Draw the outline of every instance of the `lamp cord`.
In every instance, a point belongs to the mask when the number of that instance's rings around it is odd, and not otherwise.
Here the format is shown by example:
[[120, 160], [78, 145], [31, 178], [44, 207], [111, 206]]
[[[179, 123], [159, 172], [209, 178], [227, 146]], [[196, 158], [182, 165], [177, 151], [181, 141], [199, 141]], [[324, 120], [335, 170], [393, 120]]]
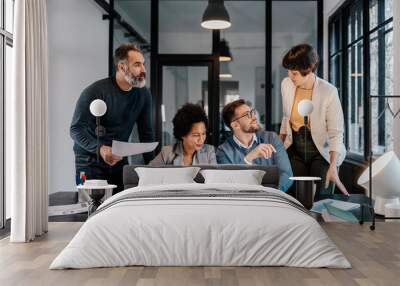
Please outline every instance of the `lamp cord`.
[[97, 159], [97, 163], [99, 163], [99, 156], [100, 158], [99, 153], [100, 153], [99, 138], [100, 126], [99, 128], [100, 124], [100, 117], [96, 117], [96, 130], [95, 134], [96, 132], [97, 142], [97, 150], [96, 155]]
[[305, 148], [305, 161], [307, 161], [307, 132], [308, 118], [306, 115], [304, 118], [305, 129], [304, 127], [304, 132]]

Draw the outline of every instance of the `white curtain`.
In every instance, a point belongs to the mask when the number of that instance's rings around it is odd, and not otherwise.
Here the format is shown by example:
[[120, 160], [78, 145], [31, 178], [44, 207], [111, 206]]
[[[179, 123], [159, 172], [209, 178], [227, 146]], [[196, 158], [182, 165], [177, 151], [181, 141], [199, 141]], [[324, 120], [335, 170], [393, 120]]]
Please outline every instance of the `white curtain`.
[[[393, 69], [394, 73], [393, 77], [394, 89], [394, 95], [400, 95], [400, 52], [399, 54], [400, 48], [400, 1], [394, 0], [393, 3], [393, 37], [394, 65]], [[394, 120], [393, 128], [394, 128], [393, 132], [394, 140], [394, 150], [400, 158], [400, 113]], [[400, 109], [400, 98], [394, 99], [395, 105], [395, 112]]]
[[48, 180], [47, 176], [48, 154], [47, 102], [48, 98], [47, 21], [46, 0], [15, 0], [14, 60], [13, 87], [14, 92], [10, 99], [9, 124], [10, 146], [6, 146], [8, 153], [10, 174], [11, 202], [11, 233], [10, 242], [28, 242], [48, 231]]

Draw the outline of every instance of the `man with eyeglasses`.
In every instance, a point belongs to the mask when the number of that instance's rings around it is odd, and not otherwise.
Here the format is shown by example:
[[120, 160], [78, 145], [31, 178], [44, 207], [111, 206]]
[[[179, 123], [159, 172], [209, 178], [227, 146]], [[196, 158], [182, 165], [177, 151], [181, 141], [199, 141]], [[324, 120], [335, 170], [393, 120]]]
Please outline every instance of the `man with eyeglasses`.
[[275, 165], [278, 167], [280, 176], [279, 183], [279, 190], [286, 192], [290, 188], [293, 182], [289, 178], [293, 175], [289, 159], [283, 144], [276, 133], [261, 130], [260, 126], [255, 115], [255, 110], [250, 108], [241, 98], [226, 105], [223, 110], [223, 118], [224, 122], [232, 131], [233, 135], [228, 138], [223, 144], [219, 146], [216, 153], [217, 161], [220, 164], [249, 164], [270, 166]]

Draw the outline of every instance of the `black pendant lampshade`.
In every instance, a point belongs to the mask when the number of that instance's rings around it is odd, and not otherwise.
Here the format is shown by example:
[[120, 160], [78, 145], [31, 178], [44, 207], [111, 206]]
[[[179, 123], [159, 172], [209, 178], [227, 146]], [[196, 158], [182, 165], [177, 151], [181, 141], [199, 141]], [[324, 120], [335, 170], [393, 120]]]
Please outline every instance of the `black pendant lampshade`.
[[213, 29], [225, 29], [230, 27], [231, 25], [230, 18], [228, 13], [224, 5], [224, 4], [223, 0], [209, 0], [208, 6], [207, 7], [203, 15], [201, 25], [203, 28], [215, 30]]
[[224, 39], [222, 39], [220, 43], [220, 50], [219, 61], [223, 62], [224, 61], [230, 61], [232, 60], [232, 56], [229, 47], [228, 42]]

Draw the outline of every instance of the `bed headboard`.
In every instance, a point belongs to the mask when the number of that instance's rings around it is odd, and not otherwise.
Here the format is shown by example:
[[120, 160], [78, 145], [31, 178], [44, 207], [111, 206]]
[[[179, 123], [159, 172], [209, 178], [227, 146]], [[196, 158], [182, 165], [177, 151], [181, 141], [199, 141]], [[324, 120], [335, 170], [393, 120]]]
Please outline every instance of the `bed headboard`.
[[[233, 170], [240, 170], [253, 169], [262, 170], [266, 172], [263, 178], [262, 183], [263, 186], [278, 188], [279, 182], [279, 169], [275, 166], [270, 166], [248, 165], [199, 165], [200, 169], [210, 169]], [[154, 168], [147, 165], [125, 165], [123, 169], [123, 179], [124, 189], [135, 187], [138, 185], [139, 178], [137, 174], [134, 169], [137, 167], [143, 167]], [[204, 183], [204, 179], [200, 173], [198, 173], [194, 180], [199, 183]], [[183, 166], [177, 166], [168, 165], [156, 167], [161, 168], [165, 167], [170, 168], [183, 168]]]

